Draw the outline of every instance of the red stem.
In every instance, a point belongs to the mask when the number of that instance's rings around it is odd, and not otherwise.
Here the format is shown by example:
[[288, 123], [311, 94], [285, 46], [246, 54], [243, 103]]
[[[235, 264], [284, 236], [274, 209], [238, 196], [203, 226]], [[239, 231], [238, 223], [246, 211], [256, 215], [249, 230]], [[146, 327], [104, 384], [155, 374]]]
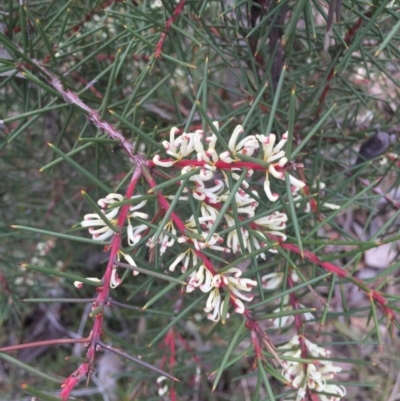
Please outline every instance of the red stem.
[[[63, 383], [60, 395], [63, 401], [67, 400], [72, 390], [85, 374], [90, 378], [93, 363], [96, 353], [97, 346], [103, 331], [103, 311], [107, 304], [109, 297], [110, 287], [110, 283], [114, 266], [114, 260], [117, 256], [121, 246], [121, 236], [125, 221], [128, 215], [130, 205], [123, 205], [120, 212], [117, 223], [118, 231], [112, 238], [111, 247], [111, 251], [105, 273], [102, 280], [104, 285], [98, 288], [98, 296], [93, 304], [93, 308], [98, 311], [95, 315], [92, 329], [90, 342], [86, 357], [89, 362], [81, 364], [78, 369], [69, 376]], [[125, 199], [130, 199], [134, 192], [137, 183], [141, 175], [141, 167], [139, 163], [134, 172], [130, 183], [125, 195]]]
[[161, 56], [162, 49], [166, 38], [170, 30], [172, 24], [179, 16], [182, 12], [186, 1], [184, 0], [180, 0], [179, 4], [176, 7], [171, 17], [166, 21], [165, 26], [165, 31], [162, 33], [160, 38], [156, 46], [154, 57], [158, 60]]
[[359, 279], [354, 277], [344, 269], [329, 262], [325, 262], [320, 260], [317, 255], [309, 251], [303, 251], [303, 254], [301, 251], [295, 244], [285, 243], [282, 242], [278, 245], [282, 248], [296, 253], [300, 255], [304, 258], [315, 264], [320, 266], [325, 269], [325, 270], [334, 274], [341, 278], [346, 278], [350, 280], [358, 286], [361, 290], [367, 294], [371, 301], [375, 300], [380, 305], [388, 319], [390, 324], [395, 318], [394, 311], [388, 306], [388, 302], [386, 298], [379, 292], [368, 287], [363, 281]]
[[[181, 218], [173, 211], [171, 214], [171, 219], [174, 223], [183, 236], [187, 236], [187, 232], [185, 224]], [[202, 260], [206, 268], [213, 276], [217, 274], [211, 262], [201, 251], [194, 249], [194, 251], [198, 257]], [[159, 202], [161, 206], [165, 211], [169, 210], [170, 206], [169, 202], [163, 195], [161, 191], [156, 191], [157, 196]], [[148, 170], [144, 170], [143, 174], [148, 183], [151, 188], [153, 188], [157, 185], [154, 179]], [[152, 165], [148, 160], [147, 166]]]
[[[253, 318], [249, 310], [245, 309], [243, 314], [247, 321], [246, 326], [249, 330], [254, 332], [261, 333], [262, 331], [257, 322]], [[194, 249], [194, 251], [198, 257], [202, 260], [206, 268], [213, 276], [219, 273], [214, 269], [211, 261], [199, 250]], [[171, 219], [184, 236], [186, 232], [186, 228], [184, 223], [176, 213], [172, 211], [171, 215]], [[167, 199], [163, 195], [161, 191], [156, 191], [160, 204], [165, 211], [169, 210], [170, 205]], [[143, 174], [148, 183], [151, 188], [153, 188], [157, 185], [154, 179], [151, 174], [147, 169], [143, 169]], [[235, 309], [237, 306], [235, 299], [231, 294], [230, 297], [230, 302]], [[149, 167], [155, 165], [151, 161], [147, 161], [147, 166]], [[225, 163], [223, 164], [232, 168], [232, 165]], [[188, 161], [191, 162], [197, 162], [195, 161]]]
[[[234, 168], [246, 168], [254, 170], [259, 170], [264, 171], [267, 169], [265, 166], [252, 162], [238, 161], [240, 162], [227, 163], [222, 161], [218, 161], [214, 164], [217, 169], [223, 169], [230, 170]], [[204, 161], [192, 160], [180, 160], [176, 161], [175, 159], [164, 159], [160, 162], [167, 162], [174, 161], [174, 167], [182, 168], [188, 166], [199, 167], [203, 167], [209, 164]], [[147, 165], [151, 167], [157, 166], [152, 160], [148, 160]], [[279, 170], [278, 166], [274, 167]]]

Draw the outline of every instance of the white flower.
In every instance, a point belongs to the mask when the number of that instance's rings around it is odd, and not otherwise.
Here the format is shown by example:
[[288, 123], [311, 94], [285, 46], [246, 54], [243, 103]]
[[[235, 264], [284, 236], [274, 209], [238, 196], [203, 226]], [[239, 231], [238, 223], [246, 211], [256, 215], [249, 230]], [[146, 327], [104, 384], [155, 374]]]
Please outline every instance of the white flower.
[[134, 228], [131, 224], [129, 219], [128, 218], [127, 236], [129, 245], [132, 246], [139, 242], [140, 241], [142, 237], [141, 233], [146, 230], [149, 227], [143, 224], [135, 227]]
[[[266, 243], [262, 242], [260, 243], [258, 239], [253, 235], [248, 234], [246, 239], [245, 246], [248, 251], [251, 252], [255, 250], [258, 250], [267, 246]], [[266, 259], [266, 255], [263, 251], [262, 253], [260, 253], [255, 256], [256, 258], [260, 256], [261, 258], [265, 260]], [[272, 253], [277, 253], [277, 250], [274, 248], [269, 248], [268, 251]], [[260, 235], [265, 237], [264, 234], [259, 231], [256, 230]]]
[[267, 290], [273, 290], [277, 288], [282, 284], [284, 277], [284, 273], [282, 272], [275, 272], [262, 276], [261, 280], [262, 282], [262, 287]]
[[[160, 249], [160, 254], [161, 256], [165, 252], [168, 247], [172, 247], [174, 245], [177, 232], [175, 228], [172, 220], [168, 221], [170, 222], [167, 222], [157, 241], [157, 242], [161, 244]], [[152, 249], [155, 245], [153, 240], [154, 236], [147, 242], [147, 247], [148, 245]]]
[[[74, 281], [73, 285], [77, 288], [80, 289], [83, 287], [83, 282], [79, 281]], [[85, 279], [90, 280], [94, 282], [101, 282], [101, 280], [99, 278], [95, 277], [88, 277]]]
[[306, 396], [306, 386], [304, 387], [300, 387], [297, 392], [297, 394], [296, 401], [304, 401]]
[[[239, 181], [240, 176], [239, 174], [234, 172], [235, 170], [240, 171], [240, 169], [236, 168], [232, 168], [231, 170], [232, 178], [237, 181], [238, 179]], [[250, 178], [254, 173], [254, 170], [250, 169], [249, 169], [246, 174], [246, 178]], [[241, 185], [243, 189], [244, 188], [249, 188], [249, 185], [247, 181], [245, 180], [243, 180]], [[227, 185], [229, 184], [229, 182], [226, 175], [223, 171]], [[258, 196], [258, 193], [255, 191], [251, 191], [254, 193]]]
[[[138, 267], [137, 266], [135, 262], [131, 256], [123, 253], [121, 250], [120, 252], [128, 263], [129, 264], [134, 267]], [[135, 276], [136, 276], [140, 273], [136, 270], [132, 270], [132, 274]]]
[[204, 310], [208, 313], [207, 317], [211, 320], [215, 321], [219, 321], [221, 317], [223, 306], [222, 299], [220, 293], [220, 288], [223, 287], [227, 290], [228, 294], [224, 302], [229, 302], [230, 298], [235, 306], [235, 312], [240, 313], [244, 313], [245, 309], [243, 301], [251, 302], [254, 295], [245, 295], [241, 292], [247, 292], [251, 291], [253, 287], [257, 285], [256, 281], [245, 278], [240, 278], [242, 273], [240, 269], [236, 268], [231, 268], [223, 273], [213, 275], [206, 269], [205, 265], [201, 265], [199, 269], [191, 274], [186, 288], [186, 292], [192, 292], [198, 287], [205, 293], [209, 292], [206, 306]]
[[174, 146], [176, 147], [176, 151], [174, 153], [171, 149], [167, 150], [167, 154], [169, 154], [180, 160], [189, 156], [194, 150], [194, 143], [195, 137], [202, 134], [198, 131], [194, 133], [184, 133], [180, 136], [174, 141]]
[[317, 357], [322, 357], [326, 358], [330, 357], [330, 351], [321, 347], [305, 338], [304, 337], [304, 341], [310, 354], [314, 357], [319, 358]]
[[320, 401], [340, 401], [341, 398], [345, 397], [346, 393], [346, 391], [345, 387], [336, 385], [329, 384], [325, 384], [323, 391], [324, 392], [328, 393], [335, 394], [335, 396], [330, 396], [322, 394], [319, 394], [319, 397]]
[[[340, 209], [340, 205], [338, 205], [326, 202], [323, 202], [319, 204], [321, 208], [336, 210]], [[318, 189], [320, 193], [318, 194], [322, 196], [322, 190], [326, 187], [325, 183], [321, 182], [317, 183], [319, 184], [315, 183], [310, 187], [313, 189]], [[292, 198], [296, 207], [299, 207], [302, 200], [302, 195], [298, 193]], [[310, 201], [307, 201], [305, 205], [304, 210], [305, 213], [309, 213], [311, 210], [311, 206]]]
[[[114, 232], [100, 217], [97, 213], [85, 214], [84, 219], [80, 224], [84, 227], [89, 227], [89, 233], [92, 234], [92, 238], [100, 241], [105, 240], [112, 236]], [[130, 207], [130, 213], [128, 216], [128, 229], [127, 227], [128, 242], [131, 246], [139, 241], [141, 237], [139, 233], [145, 230], [148, 226], [142, 225], [135, 228], [131, 226], [130, 218], [137, 217], [144, 219], [148, 219], [148, 214], [137, 211], [147, 203], [147, 199], [137, 204]], [[112, 193], [103, 198], [98, 200], [98, 204], [102, 209], [104, 216], [113, 226], [117, 226], [117, 218], [120, 207], [115, 207], [111, 209], [106, 213], [106, 209], [115, 202], [120, 202], [124, 200], [123, 195]], [[135, 196], [131, 198], [137, 197]]]
[[[227, 236], [227, 247], [232, 250], [233, 254], [234, 253], [241, 251], [239, 239], [237, 230], [236, 229], [229, 231], [229, 232]], [[228, 227], [236, 227], [236, 224], [234, 219], [230, 216], [226, 214], [225, 214], [224, 218], [225, 218]], [[249, 236], [248, 231], [242, 227], [240, 227], [241, 232], [244, 243], [246, 244]]]
[[[255, 211], [259, 203], [251, 196], [246, 192], [243, 189], [239, 188], [235, 195], [235, 201], [237, 208], [237, 214], [246, 214], [250, 218], [255, 215]], [[220, 201], [225, 202], [230, 195], [230, 191], [226, 191], [223, 195], [220, 196]], [[259, 196], [258, 195], [257, 191], [251, 191], [255, 196]], [[228, 182], [226, 184], [228, 187]]]
[[[110, 193], [112, 194], [109, 194], [104, 198], [99, 199], [98, 202], [99, 206], [104, 209], [108, 207], [108, 205], [110, 205], [116, 202], [120, 202], [124, 199], [123, 195], [114, 193]], [[120, 208], [116, 208], [117, 210]]]
[[[284, 315], [286, 316], [281, 316], [274, 319], [272, 319], [273, 326], [276, 328], [281, 328], [289, 325], [293, 323], [294, 319], [294, 315]], [[280, 313], [293, 310], [293, 308], [291, 305], [287, 305], [280, 308], [276, 308], [278, 309], [273, 310], [273, 313]]]
[[[300, 193], [295, 193], [293, 197], [293, 201], [295, 205], [296, 208], [299, 208], [303, 197], [302, 196]], [[309, 201], [307, 201], [303, 210], [305, 214], [306, 213], [310, 213], [311, 209], [311, 205]]]
[[211, 290], [211, 284], [213, 277], [212, 273], [208, 271], [203, 263], [198, 269], [189, 275], [188, 286], [187, 284], [186, 291], [187, 293], [194, 291], [198, 286], [203, 292], [207, 292]]
[[167, 167], [165, 168], [171, 167], [174, 165], [174, 161], [167, 160], [165, 161], [161, 160], [161, 156], [158, 154], [153, 157], [153, 161], [155, 165], [158, 165], [162, 167]]
[[[223, 162], [227, 163], [231, 163], [235, 161], [239, 161], [241, 160], [235, 156], [238, 154], [252, 156], [254, 152], [259, 146], [258, 142], [255, 136], [251, 135], [242, 139], [238, 144], [237, 141], [239, 135], [244, 132], [243, 127], [239, 125], [235, 127], [228, 144], [228, 147], [230, 151], [226, 151], [220, 154], [220, 158]], [[233, 156], [234, 158], [230, 157]]]
[[[206, 187], [203, 181], [200, 176], [193, 176], [197, 178], [195, 180], [196, 188], [192, 190], [193, 197], [198, 200], [201, 201], [207, 200], [210, 203], [219, 203], [221, 200], [218, 194], [223, 190], [225, 186], [223, 180], [215, 180], [214, 183], [215, 185], [211, 187]], [[214, 174], [211, 172], [212, 176]]]
[[150, 5], [151, 8], [153, 9], [162, 7], [163, 5], [161, 0], [153, 0], [151, 4]]
[[166, 141], [163, 141], [162, 144], [167, 151], [167, 152], [171, 150], [174, 154], [177, 150], [177, 149], [175, 146], [175, 134], [180, 130], [176, 127], [172, 127], [170, 131], [170, 142]]
[[331, 209], [332, 210], [336, 210], [340, 209], [341, 206], [339, 205], [334, 204], [326, 202], [325, 201], [322, 205], [323, 208]]
[[[190, 156], [195, 149], [195, 143], [201, 143], [201, 139], [204, 131], [198, 130], [194, 133], [183, 133], [176, 138], [175, 136], [179, 130], [177, 127], [172, 127], [170, 131], [170, 136], [169, 141], [166, 140], [162, 142], [167, 154], [173, 157], [178, 161], [179, 161]], [[160, 154], [153, 157], [153, 162], [157, 165], [164, 167], [172, 167], [176, 161], [168, 160], [161, 160]]]
[[202, 202], [200, 207], [201, 217], [199, 217], [199, 221], [202, 228], [206, 229], [210, 229], [213, 225], [219, 214], [219, 210], [204, 202]]
[[[332, 379], [336, 373], [339, 373], [342, 369], [339, 367], [335, 366], [329, 361], [323, 361], [328, 363], [328, 365], [322, 365], [321, 369], [320, 365], [308, 364], [307, 369], [307, 387], [318, 392], [331, 393], [337, 396], [331, 396], [321, 395], [319, 400], [333, 401], [338, 400], [346, 395], [346, 391], [344, 387], [330, 384], [327, 384], [326, 381]], [[329, 364], [329, 370], [327, 368]]]
[[282, 135], [281, 141], [275, 146], [276, 136], [275, 134], [269, 134], [268, 136], [262, 135], [255, 135], [260, 142], [262, 146], [263, 154], [263, 161], [270, 163], [278, 161], [285, 156], [285, 152], [282, 149], [286, 143], [288, 138], [288, 134], [287, 132]]
[[[294, 320], [294, 315], [287, 315], [283, 316], [280, 316], [272, 320], [274, 327], [281, 328], [290, 325]], [[282, 306], [273, 310], [273, 313], [278, 313], [280, 314], [285, 311], [293, 311], [293, 306], [289, 304], [289, 295], [284, 295], [282, 302]], [[302, 313], [302, 315], [305, 320], [308, 321], [314, 320], [315, 318], [313, 314], [309, 312]], [[298, 279], [297, 273], [292, 274], [292, 280], [296, 282]], [[305, 308], [305, 306], [301, 304], [298, 305], [302, 308]], [[297, 277], [297, 279], [293, 279]]]
[[[136, 211], [146, 205], [147, 201], [148, 200], [142, 200], [142, 201], [135, 205], [130, 206], [129, 210], [131, 211], [129, 212], [133, 212], [130, 217], [140, 217], [144, 219], [146, 219], [148, 218], [148, 214], [141, 213]], [[141, 195], [134, 195], [136, 196], [132, 196], [131, 199], [135, 199], [136, 198], [141, 197]]]
[[[210, 293], [207, 302], [206, 306], [203, 310], [208, 313], [207, 316], [208, 319], [213, 321], [215, 322], [219, 321], [222, 313], [222, 307], [221, 296], [218, 288], [214, 288]], [[213, 313], [209, 313], [209, 312], [213, 311]]]
[[[178, 264], [183, 261], [183, 266], [182, 264], [181, 271], [182, 273], [186, 272], [188, 268], [190, 268], [191, 265], [194, 266], [197, 264], [198, 258], [196, 253], [190, 248], [189, 247], [186, 251], [178, 255], [174, 262], [169, 266], [169, 271], [173, 272]], [[192, 263], [190, 266], [190, 258], [192, 258]]]
[[331, 361], [325, 360], [318, 360], [319, 357], [327, 358], [331, 355], [329, 351], [315, 344], [303, 337], [302, 340], [306, 347], [306, 355], [302, 354], [300, 343], [300, 337], [296, 334], [289, 343], [279, 348], [283, 348], [282, 356], [293, 358], [302, 358], [317, 359], [312, 363], [305, 363], [294, 360], [285, 361], [285, 366], [282, 373], [291, 386], [298, 389], [296, 400], [302, 400], [307, 392], [307, 388], [318, 393], [331, 393], [331, 396], [319, 394], [320, 401], [338, 401], [346, 395], [345, 387], [326, 383], [342, 370], [341, 368], [333, 365]]
[[[305, 377], [305, 374], [303, 364], [290, 361], [289, 361], [287, 369], [283, 372], [282, 372], [284, 376], [293, 387], [301, 389], [300, 385], [301, 385]], [[296, 356], [291, 356], [294, 357]]]
[[159, 376], [156, 380], [156, 382], [159, 388], [158, 389], [158, 394], [160, 397], [165, 395], [166, 394], [168, 390], [168, 386], [166, 382], [163, 386], [162, 383], [166, 381], [168, 379], [164, 376]]
[[[185, 222], [185, 227], [189, 230], [203, 238], [203, 241], [193, 237], [189, 239], [193, 244], [196, 250], [200, 250], [208, 248], [213, 250], [222, 251], [228, 253], [230, 252], [230, 249], [219, 245], [217, 245], [223, 243], [223, 238], [218, 235], [220, 234], [214, 233], [211, 238], [207, 240], [209, 232], [204, 230], [199, 233], [196, 227], [196, 222], [193, 215]], [[179, 244], [180, 243], [188, 242], [189, 238], [187, 237], [183, 236], [178, 239]], [[204, 218], [200, 217], [200, 222], [201, 224], [205, 222], [210, 219], [208, 217]]]
[[242, 293], [243, 291], [247, 292], [251, 291], [253, 287], [257, 285], [257, 282], [253, 280], [245, 278], [240, 278], [242, 273], [240, 269], [236, 268], [229, 268], [225, 273], [218, 274], [213, 277], [211, 285], [215, 288], [219, 288], [225, 286], [229, 292], [230, 297], [232, 298], [235, 304], [235, 312], [242, 314], [246, 310], [242, 301], [251, 302], [255, 296], [249, 295], [247, 296]]
[[[217, 142], [217, 138], [214, 133], [209, 137], [206, 138], [205, 141], [208, 145], [208, 149], [205, 151], [202, 141], [203, 135], [203, 131], [198, 130], [195, 138], [194, 146], [197, 153], [197, 159], [200, 161], [204, 161], [208, 163], [212, 164], [217, 162], [219, 158], [215, 148]], [[219, 128], [218, 122], [213, 122], [213, 124], [218, 130]]]
[[[269, 178], [269, 174], [280, 180], [284, 180], [285, 178], [284, 169], [288, 161], [283, 150], [282, 149], [286, 143], [288, 138], [288, 134], [287, 132], [282, 135], [282, 138], [276, 146], [275, 144], [276, 138], [276, 134], [269, 134], [268, 136], [262, 135], [255, 135], [262, 145], [263, 155], [263, 161], [270, 164], [266, 173], [266, 178], [264, 184], [264, 189], [267, 196], [273, 202], [279, 198], [279, 195], [271, 192]], [[288, 174], [288, 176], [290, 183], [293, 187], [293, 192], [297, 191], [305, 186], [305, 183]]]
[[[274, 319], [273, 322], [274, 326], [277, 328], [283, 327], [291, 324], [294, 320], [294, 316], [292, 315], [286, 315], [288, 316], [283, 316], [279, 318]], [[310, 312], [304, 312], [306, 313], [302, 313], [303, 318], [308, 322], [313, 320], [315, 319], [314, 315]], [[276, 309], [275, 308], [274, 313], [278, 313], [282, 311], [290, 311], [294, 309], [291, 305], [287, 305], [281, 309]], [[298, 305], [302, 308], [305, 308], [305, 306], [301, 304]]]
[[272, 193], [271, 188], [270, 190], [270, 185], [268, 173], [267, 171], [265, 182], [264, 180], [264, 190], [269, 200], [273, 202], [277, 201], [278, 197], [279, 199], [279, 194], [275, 193]]
[[[274, 235], [274, 236], [282, 238], [282, 241], [285, 241], [287, 237], [281, 230], [284, 230], [286, 227], [286, 223], [288, 219], [286, 214], [278, 212], [275, 212], [270, 215], [254, 220], [253, 225], [258, 227], [260, 229], [255, 229], [255, 232], [261, 237], [265, 237], [265, 242], [260, 243], [258, 238], [254, 235], [248, 236], [246, 243], [246, 247], [249, 252], [260, 249], [266, 246], [267, 241], [266, 234], [267, 233]], [[277, 253], [276, 248], [269, 248], [268, 251], [272, 253]], [[265, 253], [259, 253], [256, 257], [260, 256], [264, 259], [266, 259]]]
[[[99, 241], [103, 241], [111, 237], [115, 233], [100, 217], [97, 213], [89, 213], [84, 216], [81, 223], [82, 227], [89, 227], [89, 234], [92, 234], [92, 239]], [[112, 225], [116, 225], [117, 221], [116, 219], [112, 219], [113, 213], [109, 212], [111, 213], [104, 216], [109, 220]]]
[[[139, 212], [139, 209], [146, 205], [147, 201], [148, 200], [144, 200], [135, 205], [131, 205], [129, 209], [131, 213], [128, 216], [128, 225], [127, 229], [128, 245], [132, 246], [139, 242], [142, 237], [141, 233], [149, 227], [143, 224], [133, 227], [130, 219], [133, 218], [138, 217], [145, 220], [149, 217], [147, 213]], [[137, 195], [130, 198], [133, 199], [141, 196], [142, 195]]]
[[200, 234], [203, 238], [205, 240], [201, 241], [193, 241], [197, 250], [207, 249], [206, 248], [227, 253], [231, 253], [229, 248], [218, 245], [219, 244], [223, 243], [223, 238], [218, 235], [220, 234], [214, 233], [211, 237], [207, 242], [206, 240], [208, 236], [209, 232], [203, 230]]
[[110, 282], [110, 286], [111, 288], [115, 288], [120, 285], [122, 281], [119, 277], [117, 273], [117, 266], [115, 266], [114, 268], [113, 266]]
[[[120, 285], [122, 281], [119, 277], [117, 273], [118, 266], [116, 265], [114, 266], [113, 267], [110, 282], [110, 286], [111, 288], [115, 288]], [[120, 256], [121, 254], [128, 264], [129, 264], [134, 267], [138, 267], [137, 266], [133, 259], [130, 255], [125, 254], [121, 251], [119, 251], [117, 255], [118, 262], [120, 260]], [[139, 272], [135, 270], [132, 270], [132, 274], [135, 276], [139, 274]]]
[[[246, 278], [241, 278], [242, 272], [239, 268], [232, 267], [222, 274], [221, 273], [222, 281], [228, 288], [234, 296], [243, 300], [250, 302], [255, 297], [251, 295], [250, 296], [246, 296], [240, 293], [240, 291], [244, 291], [248, 292], [252, 290], [253, 287], [257, 285], [257, 281]], [[232, 274], [232, 276], [228, 276], [228, 274]]]
[[[85, 214], [84, 219], [80, 224], [84, 227], [89, 227], [89, 232], [94, 240], [102, 241], [107, 239], [112, 236], [114, 232], [100, 217], [97, 213]], [[117, 217], [119, 211], [119, 207], [113, 208], [106, 214], [105, 208], [114, 203], [122, 201], [125, 198], [121, 195], [112, 193], [103, 198], [97, 201], [101, 208], [102, 206], [102, 212], [107, 220], [115, 227], [117, 222], [116, 216]]]
[[275, 212], [270, 215], [254, 220], [254, 223], [262, 228], [267, 232], [275, 236], [281, 237], [284, 242], [287, 238], [285, 234], [280, 231], [286, 229], [286, 223], [288, 220], [286, 213]]
[[[150, 7], [151, 9], [155, 9], [160, 8], [164, 6], [162, 0], [152, 0], [150, 3]], [[179, 0], [175, 0], [174, 3], [177, 4]]]

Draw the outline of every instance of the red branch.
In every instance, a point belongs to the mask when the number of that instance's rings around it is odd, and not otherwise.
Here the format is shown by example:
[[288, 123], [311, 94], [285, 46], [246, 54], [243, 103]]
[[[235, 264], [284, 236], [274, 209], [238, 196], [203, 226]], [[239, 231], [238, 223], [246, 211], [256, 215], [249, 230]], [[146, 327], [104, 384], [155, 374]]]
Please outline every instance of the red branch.
[[[227, 163], [222, 161], [218, 161], [214, 164], [216, 168], [221, 169], [245, 168], [256, 170], [260, 170], [265, 171], [266, 167], [256, 163], [250, 162], [243, 162]], [[163, 159], [159, 161], [164, 162], [168, 162], [173, 161], [175, 167], [181, 168], [186, 166], [201, 167], [209, 164], [202, 160], [201, 161], [195, 160], [178, 160], [170, 158], [171, 159]], [[149, 167], [155, 166], [155, 163], [152, 161], [148, 161]]]
[[[263, 332], [256, 321], [254, 320], [250, 311], [246, 309], [243, 314], [246, 319], [246, 327], [252, 332], [261, 333]], [[194, 249], [194, 251], [198, 257], [202, 260], [206, 268], [213, 276], [218, 274], [214, 268], [212, 263], [201, 250]], [[186, 236], [186, 228], [184, 223], [178, 215], [175, 212], [171, 212], [171, 219], [180, 231], [182, 235]], [[166, 211], [171, 207], [168, 201], [163, 195], [161, 191], [156, 191], [158, 198], [158, 200], [163, 209]], [[150, 187], [153, 188], [157, 185], [154, 179], [148, 170], [143, 168], [142, 172]], [[236, 301], [234, 296], [230, 295], [230, 299], [229, 300], [232, 306], [236, 309], [237, 306]], [[147, 161], [147, 166], [152, 166], [155, 164], [151, 161]], [[228, 167], [232, 168], [233, 166], [229, 164], [221, 162]], [[195, 161], [188, 161], [191, 162], [198, 163]], [[190, 238], [187, 240], [190, 241]]]
[[[176, 357], [175, 340], [175, 335], [173, 327], [172, 328], [168, 330], [166, 334], [162, 343], [161, 343], [159, 348], [165, 347], [169, 348], [170, 352], [170, 356], [169, 361], [170, 370], [174, 367], [176, 362], [175, 357]], [[165, 369], [164, 364], [165, 364], [167, 360], [167, 356], [165, 355], [164, 354], [160, 362], [160, 367], [161, 369]]]
[[184, 0], [180, 0], [179, 4], [176, 7], [172, 15], [166, 22], [165, 27], [165, 31], [162, 33], [160, 38], [156, 46], [154, 57], [158, 60], [161, 56], [162, 49], [166, 38], [170, 30], [172, 23], [178, 18], [182, 11], [184, 7], [186, 1]]
[[[71, 392], [80, 379], [85, 375], [90, 379], [93, 364], [98, 344], [103, 331], [103, 310], [108, 304], [111, 279], [114, 267], [114, 260], [117, 256], [121, 246], [121, 236], [125, 221], [128, 215], [130, 205], [123, 205], [120, 212], [117, 223], [118, 232], [113, 235], [112, 241], [110, 246], [111, 250], [105, 273], [102, 280], [104, 285], [98, 288], [98, 295], [96, 300], [93, 304], [93, 308], [95, 312], [94, 322], [91, 334], [91, 338], [86, 356], [88, 362], [80, 365], [78, 369], [71, 374], [62, 384], [62, 390], [60, 395], [63, 401], [67, 400]], [[130, 199], [134, 192], [137, 183], [141, 175], [141, 165], [137, 165], [128, 188], [125, 195], [125, 199]]]
[[278, 245], [282, 248], [296, 253], [300, 255], [304, 258], [315, 264], [320, 266], [327, 271], [336, 275], [341, 278], [345, 278], [348, 279], [356, 285], [363, 291], [367, 294], [371, 301], [375, 300], [379, 304], [383, 310], [390, 323], [395, 319], [394, 311], [388, 306], [388, 302], [386, 298], [379, 292], [368, 287], [363, 281], [359, 279], [354, 277], [344, 269], [329, 262], [325, 262], [320, 260], [317, 255], [309, 251], [303, 251], [303, 254], [301, 251], [296, 245], [282, 242]]
[[[185, 224], [181, 218], [173, 211], [171, 214], [171, 219], [177, 227], [183, 236], [187, 237], [187, 230]], [[193, 250], [196, 254], [203, 262], [208, 271], [213, 275], [216, 275], [217, 273], [214, 268], [211, 261], [200, 251], [196, 249]], [[163, 195], [161, 191], [156, 191], [157, 193], [158, 200], [161, 206], [165, 212], [169, 210], [170, 206], [169, 202]], [[144, 170], [143, 171], [144, 176], [148, 183], [151, 188], [153, 188], [157, 185], [154, 179], [148, 171]], [[150, 165], [153, 163], [148, 161], [146, 165]]]

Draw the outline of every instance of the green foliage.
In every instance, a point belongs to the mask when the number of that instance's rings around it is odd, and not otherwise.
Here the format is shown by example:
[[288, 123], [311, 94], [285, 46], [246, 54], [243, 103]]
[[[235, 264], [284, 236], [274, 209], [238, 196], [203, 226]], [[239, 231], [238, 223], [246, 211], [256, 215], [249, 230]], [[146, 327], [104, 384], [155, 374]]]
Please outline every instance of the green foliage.
[[[110, 395], [105, 393], [101, 381], [101, 352], [95, 357], [95, 374], [86, 391], [82, 382], [71, 395], [81, 400], [159, 400], [158, 389], [167, 383], [170, 400], [268, 400], [295, 399], [296, 391], [286, 383], [274, 348], [287, 343], [297, 332], [332, 352], [329, 358], [344, 369], [335, 384], [349, 384], [347, 399], [366, 398], [372, 390], [375, 398], [389, 399], [396, 377], [385, 377], [384, 369], [370, 366], [380, 345], [389, 352], [393, 346], [383, 330], [398, 310], [398, 264], [394, 256], [379, 270], [368, 267], [366, 252], [387, 244], [386, 253], [397, 255], [399, 247], [399, 132], [400, 76], [398, 70], [400, 9], [397, 2], [333, 1], [313, 1], [189, 0], [185, 2], [136, 0], [118, 1], [23, 1], [21, 6], [10, 0], [0, 6], [0, 241], [0, 344], [6, 346], [43, 340], [88, 337], [97, 311], [88, 316], [98, 283], [84, 278], [102, 278], [107, 268], [110, 240], [95, 241], [80, 224], [85, 214], [100, 212], [96, 201], [110, 193], [125, 193], [137, 165], [126, 151], [130, 147], [151, 161], [156, 154], [168, 160], [163, 145], [173, 126], [190, 133], [199, 130], [217, 137], [218, 153], [226, 151], [235, 126], [243, 124], [244, 136], [275, 133], [280, 138], [288, 130], [286, 174], [294, 175], [308, 184], [302, 191], [293, 193], [289, 181], [274, 180], [272, 187], [281, 197], [273, 204], [262, 190], [263, 173], [257, 172], [248, 181], [251, 188], [245, 192], [259, 204], [256, 217], [242, 218], [235, 205], [235, 191], [246, 178], [244, 169], [237, 172], [241, 179], [228, 175], [230, 193], [207, 237], [215, 233], [225, 238], [233, 229], [223, 225], [225, 212], [234, 220], [234, 229], [247, 228], [253, 238], [266, 243], [264, 249], [245, 249], [245, 239], [239, 234], [240, 252], [232, 255], [205, 249], [217, 272], [245, 265], [244, 278], [257, 281], [254, 301], [246, 306], [266, 337], [256, 335], [263, 348], [258, 355], [248, 318], [234, 313], [227, 300], [222, 313], [225, 324], [210, 321], [203, 310], [208, 297], [200, 291], [186, 293], [182, 284], [199, 266], [200, 262], [183, 273], [167, 271], [186, 245], [178, 244], [161, 255], [159, 243], [150, 249], [145, 243], [162, 235], [173, 211], [184, 221], [192, 215], [199, 228], [200, 205], [191, 195], [185, 204], [178, 197], [192, 187], [193, 170], [177, 178], [181, 171], [157, 167], [139, 177], [134, 194], [142, 196], [114, 203], [113, 208], [146, 200], [147, 219], [134, 217], [135, 224], [148, 225], [139, 242], [130, 247], [124, 230], [122, 251], [133, 256], [141, 274], [133, 277], [129, 270], [119, 274], [124, 282], [111, 292], [112, 307], [104, 309], [103, 342], [166, 371], [181, 381], [156, 383], [160, 374], [123, 358], [116, 363]], [[58, 345], [0, 354], [2, 400], [28, 399], [45, 391], [48, 399], [59, 394], [59, 384], [77, 368], [76, 360], [64, 361], [65, 356], [85, 357], [87, 351], [75, 345]], [[286, 241], [280, 246], [275, 238], [263, 238], [251, 224], [255, 219], [276, 212], [287, 214]], [[265, 275], [282, 272], [282, 282], [275, 288], [268, 288]], [[384, 135], [364, 145], [365, 152], [358, 153], [360, 146], [378, 130]], [[168, 211], [162, 209], [157, 190], [173, 205]], [[255, 163], [262, 151], [251, 156], [241, 155], [241, 162]], [[157, 186], [150, 192], [146, 174], [152, 174]], [[116, 228], [107, 217], [100, 217], [105, 225]], [[74, 280], [86, 281], [80, 290], [74, 286]], [[303, 320], [311, 311], [315, 317], [308, 324]], [[109, 132], [119, 132], [127, 141], [121, 141]], [[369, 352], [356, 352], [362, 344]], [[292, 324], [282, 324], [289, 317], [295, 320]], [[260, 166], [268, 167], [268, 162], [258, 160]], [[397, 360], [389, 363], [398, 371]], [[313, 363], [303, 355], [302, 363]], [[285, 308], [289, 298], [292, 308]]]

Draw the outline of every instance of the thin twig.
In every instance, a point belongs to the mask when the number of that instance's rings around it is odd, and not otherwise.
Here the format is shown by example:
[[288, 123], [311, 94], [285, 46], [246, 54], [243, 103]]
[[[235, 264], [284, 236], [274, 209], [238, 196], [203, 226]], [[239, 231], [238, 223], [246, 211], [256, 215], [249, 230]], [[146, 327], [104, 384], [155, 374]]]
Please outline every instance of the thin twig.
[[58, 345], [72, 344], [81, 343], [86, 343], [90, 341], [91, 339], [91, 334], [90, 336], [86, 338], [76, 339], [57, 339], [40, 341], [16, 345], [0, 348], [0, 352], [9, 352], [17, 350], [32, 348], [41, 347], [41, 346]]
[[166, 377], [177, 382], [180, 382], [180, 380], [164, 371], [152, 365], [147, 363], [142, 360], [132, 356], [123, 351], [121, 351], [115, 348], [104, 343], [99, 340], [97, 343], [98, 345], [107, 350], [121, 356], [134, 362], [146, 368]]

